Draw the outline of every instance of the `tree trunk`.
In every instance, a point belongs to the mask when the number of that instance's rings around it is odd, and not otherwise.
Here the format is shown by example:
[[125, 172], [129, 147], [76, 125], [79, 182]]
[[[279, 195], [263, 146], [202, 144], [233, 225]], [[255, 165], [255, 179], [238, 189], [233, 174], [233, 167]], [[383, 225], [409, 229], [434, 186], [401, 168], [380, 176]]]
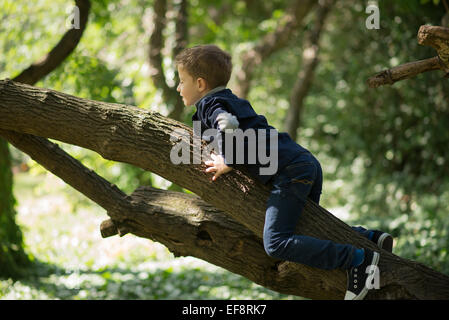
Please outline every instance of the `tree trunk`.
[[[109, 194], [108, 183], [103, 183], [105, 188], [95, 188], [88, 182], [81, 183], [81, 191], [89, 186], [92, 193], [103, 189], [103, 206], [109, 206], [108, 215], [122, 227], [122, 234], [128, 231], [144, 237], [163, 242], [178, 255], [193, 255], [201, 258], [243, 275], [276, 291], [312, 298], [325, 299], [342, 299], [346, 286], [346, 273], [341, 270], [321, 270], [290, 262], [277, 261], [265, 256], [261, 242], [268, 188], [252, 179], [243, 171], [235, 170], [213, 182], [208, 174], [204, 173], [205, 164], [175, 165], [170, 161], [170, 150], [180, 142], [173, 138], [175, 129], [183, 130], [180, 139], [191, 147], [192, 128], [154, 113], [134, 107], [82, 99], [55, 91], [19, 84], [9, 80], [1, 80], [0, 85], [0, 128], [51, 138], [90, 149], [97, 152], [107, 159], [129, 163], [155, 173], [197, 194], [209, 204], [210, 214], [189, 214], [197, 208], [185, 198], [183, 205], [167, 206], [157, 202], [149, 196], [147, 201], [145, 189], [140, 189], [130, 196], [123, 196], [119, 191], [112, 189], [108, 200], [104, 195]], [[399, 299], [449, 299], [449, 277], [418, 263], [382, 251], [380, 263], [380, 290], [371, 290], [367, 298], [378, 299], [392, 298]], [[376, 248], [373, 243], [357, 234], [348, 226], [321, 207], [309, 201], [296, 229], [303, 234], [340, 243], [350, 243], [359, 247]], [[228, 255], [240, 250], [242, 255], [230, 259]], [[230, 231], [237, 232], [232, 241], [226, 238]], [[252, 251], [254, 262], [248, 262], [246, 255]], [[231, 265], [230, 260], [242, 260], [241, 265]], [[198, 155], [193, 153], [191, 148], [189, 154], [197, 159]], [[226, 222], [214, 226], [218, 220]], [[211, 247], [205, 250], [205, 243]]]
[[[16, 277], [21, 275], [24, 267], [29, 264], [29, 260], [23, 249], [23, 239], [21, 230], [16, 224], [15, 220], [14, 199], [12, 192], [13, 180], [10, 165], [10, 155], [7, 142], [0, 138], [0, 246], [0, 274], [9, 277]], [[76, 0], [75, 4], [79, 10], [79, 29], [75, 28], [68, 30], [54, 48], [40, 60], [32, 64], [13, 79], [15, 81], [32, 85], [46, 76], [63, 62], [74, 50], [78, 44], [86, 27], [90, 8], [90, 0]]]
[[252, 48], [242, 54], [241, 68], [236, 73], [236, 75], [238, 86], [233, 90], [238, 97], [246, 98], [249, 92], [251, 79], [255, 68], [262, 63], [262, 61], [270, 56], [275, 52], [287, 46], [291, 38], [294, 31], [298, 29], [304, 19], [311, 10], [316, 5], [316, 1], [308, 0], [293, 0], [291, 6], [286, 10], [286, 14], [279, 20], [278, 26], [274, 31], [267, 34]]
[[[154, 4], [154, 28], [149, 40], [149, 62], [151, 69], [151, 75], [154, 85], [161, 90], [163, 99], [170, 107], [171, 110], [168, 117], [176, 120], [181, 121], [184, 109], [182, 100], [176, 90], [178, 78], [175, 79], [176, 83], [174, 87], [170, 87], [167, 82], [164, 72], [163, 61], [163, 56], [162, 52], [164, 47], [164, 40], [163, 31], [166, 26], [167, 0], [156, 0]], [[176, 25], [175, 44], [172, 52], [174, 60], [176, 54], [180, 52], [185, 46], [187, 42], [187, 2], [182, 0], [176, 13]]]
[[5, 140], [0, 139], [0, 276], [5, 277], [17, 277], [21, 275], [23, 270], [29, 263], [28, 258], [23, 249], [23, 238], [22, 233], [15, 221], [16, 212], [14, 208], [15, 201], [12, 190], [13, 180], [11, 169], [11, 162], [8, 144]]
[[319, 39], [327, 16], [333, 4], [333, 1], [326, 1], [324, 4], [320, 5], [316, 13], [314, 25], [312, 29], [305, 35], [305, 43], [303, 53], [303, 57], [301, 69], [294, 84], [290, 98], [290, 104], [284, 122], [286, 127], [285, 130], [295, 142], [297, 140], [298, 130], [301, 124], [302, 116], [304, 105], [304, 101], [312, 85], [315, 71], [318, 64], [319, 48], [320, 50]]

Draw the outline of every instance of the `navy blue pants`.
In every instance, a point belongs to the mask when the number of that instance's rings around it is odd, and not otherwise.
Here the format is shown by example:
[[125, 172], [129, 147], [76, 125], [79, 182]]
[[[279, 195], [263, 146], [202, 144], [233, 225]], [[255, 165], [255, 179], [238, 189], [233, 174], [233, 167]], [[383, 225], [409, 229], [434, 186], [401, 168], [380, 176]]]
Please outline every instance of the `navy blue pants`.
[[[308, 197], [319, 205], [322, 188], [323, 179], [321, 165], [311, 153], [307, 152], [301, 154], [274, 176], [272, 181], [273, 185], [267, 204], [263, 238], [264, 248], [268, 255], [280, 259], [295, 262], [322, 269], [333, 269], [337, 268], [346, 269], [350, 268], [355, 247], [348, 244], [339, 244], [332, 241], [319, 239], [308, 236], [295, 234], [295, 229]], [[361, 227], [352, 228], [367, 237], [369, 231]]]

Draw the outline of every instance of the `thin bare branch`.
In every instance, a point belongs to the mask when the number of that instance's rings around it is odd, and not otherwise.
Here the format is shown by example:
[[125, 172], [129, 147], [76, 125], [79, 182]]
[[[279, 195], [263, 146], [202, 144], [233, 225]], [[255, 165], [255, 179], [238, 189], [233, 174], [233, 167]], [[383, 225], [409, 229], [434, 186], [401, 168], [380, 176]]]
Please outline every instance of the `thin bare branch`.
[[385, 70], [373, 76], [368, 79], [368, 83], [369, 87], [374, 88], [384, 85], [389, 85], [393, 84], [398, 81], [412, 78], [422, 73], [430, 71], [438, 70], [442, 70], [442, 65], [440, 61], [439, 57], [434, 57], [428, 59], [412, 62], [407, 63], [390, 69]]
[[433, 47], [437, 51], [438, 56], [422, 60], [411, 62], [389, 69], [383, 71], [371, 77], [367, 81], [369, 87], [374, 88], [387, 84], [391, 85], [398, 81], [412, 78], [421, 73], [437, 70], [441, 70], [445, 72], [445, 77], [449, 79], [449, 28], [437, 26], [430, 26], [424, 25], [420, 27], [417, 37], [419, 44]]

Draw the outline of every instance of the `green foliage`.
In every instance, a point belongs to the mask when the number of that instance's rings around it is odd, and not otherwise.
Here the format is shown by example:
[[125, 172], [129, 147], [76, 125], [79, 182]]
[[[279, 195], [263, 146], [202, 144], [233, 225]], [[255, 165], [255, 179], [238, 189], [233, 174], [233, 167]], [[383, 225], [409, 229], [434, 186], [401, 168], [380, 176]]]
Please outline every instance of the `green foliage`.
[[105, 239], [101, 238], [99, 228], [101, 221], [106, 218], [105, 211], [90, 202], [83, 201], [83, 196], [78, 193], [66, 192], [71, 189], [50, 173], [36, 175], [21, 173], [16, 176], [15, 193], [21, 195], [21, 202], [18, 208], [18, 217], [28, 244], [26, 248], [35, 258], [32, 268], [28, 269], [26, 276], [15, 281], [0, 277], [0, 299], [175, 299], [298, 299], [298, 297], [279, 294], [257, 285], [247, 279], [205, 262], [191, 257], [174, 258], [165, 247], [149, 240], [128, 235], [122, 238], [117, 236]]
[[421, 4], [425, 4], [431, 2], [433, 2], [434, 5], [438, 5], [440, 2], [440, 0], [421, 0]]
[[[322, 205], [332, 212], [345, 212], [346, 222], [389, 231], [396, 237], [395, 252], [404, 257], [418, 260], [442, 272], [449, 273], [447, 222], [449, 193], [448, 168], [449, 84], [439, 71], [425, 73], [414, 78], [376, 89], [369, 89], [365, 81], [377, 72], [408, 62], [436, 56], [434, 49], [417, 45], [416, 36], [419, 26], [425, 24], [439, 25], [446, 10], [442, 1], [416, 0], [378, 1], [380, 12], [380, 29], [368, 30], [365, 26], [365, 3], [355, 0], [339, 1], [330, 14], [320, 41], [320, 60], [312, 87], [307, 97], [298, 142], [316, 154], [323, 166], [325, 177]], [[148, 45], [152, 14], [152, 1], [132, 0], [93, 1], [88, 26], [78, 47], [61, 66], [37, 85], [51, 88], [89, 99], [133, 105], [166, 114], [169, 110], [151, 80], [148, 64]], [[236, 71], [241, 63], [239, 56], [242, 52], [255, 45], [260, 38], [274, 29], [279, 18], [284, 15], [290, 2], [286, 0], [265, 1], [241, 0], [223, 1], [189, 0], [189, 46], [204, 43], [214, 43], [231, 52]], [[62, 0], [53, 1], [41, 0], [33, 2], [5, 0], [0, 5], [0, 53], [0, 78], [12, 77], [48, 52], [64, 34], [69, 4]], [[58, 281], [47, 276], [38, 281], [46, 281], [50, 283], [45, 292], [35, 292], [52, 298], [119, 297], [121, 291], [127, 297], [135, 297], [126, 289], [144, 280], [145, 285], [137, 296], [171, 298], [161, 279], [187, 279], [180, 293], [189, 292], [189, 284], [206, 275], [216, 287], [219, 279], [206, 272], [152, 270], [145, 279], [138, 278], [141, 271], [118, 271], [117, 266], [110, 264], [112, 271], [107, 271], [107, 265], [97, 266], [95, 256], [81, 263], [84, 267], [79, 279], [84, 277], [93, 283], [85, 293], [81, 291], [59, 292], [59, 288], [67, 288], [62, 284], [51, 285], [56, 281], [63, 283], [71, 266], [64, 267], [52, 256], [40, 256], [39, 259], [57, 264], [62, 274]], [[301, 69], [304, 32], [310, 28], [314, 18], [310, 16], [305, 27], [298, 30], [287, 48], [277, 51], [255, 70], [249, 100], [257, 112], [266, 116], [270, 124], [282, 130], [293, 83]], [[141, 185], [153, 185], [160, 188], [181, 189], [159, 177], [134, 167], [105, 160], [93, 152], [61, 143], [65, 150], [128, 193]], [[173, 14], [168, 14], [164, 63], [167, 79], [173, 87], [174, 70], [170, 54], [174, 38]], [[75, 211], [89, 204], [87, 199], [77, 197], [77, 192], [67, 187], [65, 191], [68, 206]], [[28, 161], [31, 177], [39, 176], [44, 170], [13, 149], [14, 163]], [[191, 297], [226, 297], [222, 293], [212, 296], [194, 290], [189, 293]], [[185, 111], [185, 123], [191, 124], [192, 108]], [[30, 250], [41, 243], [35, 239], [29, 239]], [[3, 283], [3, 292], [7, 297], [15, 294], [5, 288], [8, 284]], [[235, 298], [238, 292], [228, 288], [223, 290]], [[53, 254], [51, 245], [38, 251]], [[146, 279], [150, 279], [161, 288], [159, 293]], [[235, 73], [229, 85], [233, 89], [236, 80]], [[126, 262], [133, 258], [127, 255], [119, 258]], [[47, 286], [39, 282], [37, 286]]]

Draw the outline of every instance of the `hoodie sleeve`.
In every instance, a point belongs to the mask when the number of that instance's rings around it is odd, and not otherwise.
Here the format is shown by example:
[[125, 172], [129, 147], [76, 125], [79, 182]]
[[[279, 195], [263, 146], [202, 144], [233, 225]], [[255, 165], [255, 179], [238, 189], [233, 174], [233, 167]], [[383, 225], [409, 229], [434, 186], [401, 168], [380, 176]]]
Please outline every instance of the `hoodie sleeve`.
[[208, 107], [206, 113], [205, 111], [206, 120], [208, 127], [218, 129], [216, 130], [223, 131], [229, 128], [233, 130], [239, 128], [239, 122], [236, 116], [229, 112], [227, 108], [221, 103], [217, 101], [218, 102], [212, 103]]
[[[225, 160], [226, 165], [233, 166], [234, 162], [229, 157], [227, 158], [225, 154], [225, 132], [229, 132], [229, 130], [236, 130], [239, 126], [239, 122], [236, 116], [230, 113], [227, 109], [222, 103], [216, 101], [207, 108], [206, 114], [206, 121], [208, 126], [217, 130], [214, 139], [217, 139], [218, 146], [218, 150], [219, 154], [223, 156]], [[235, 158], [235, 154], [234, 156], [231, 158]]]

